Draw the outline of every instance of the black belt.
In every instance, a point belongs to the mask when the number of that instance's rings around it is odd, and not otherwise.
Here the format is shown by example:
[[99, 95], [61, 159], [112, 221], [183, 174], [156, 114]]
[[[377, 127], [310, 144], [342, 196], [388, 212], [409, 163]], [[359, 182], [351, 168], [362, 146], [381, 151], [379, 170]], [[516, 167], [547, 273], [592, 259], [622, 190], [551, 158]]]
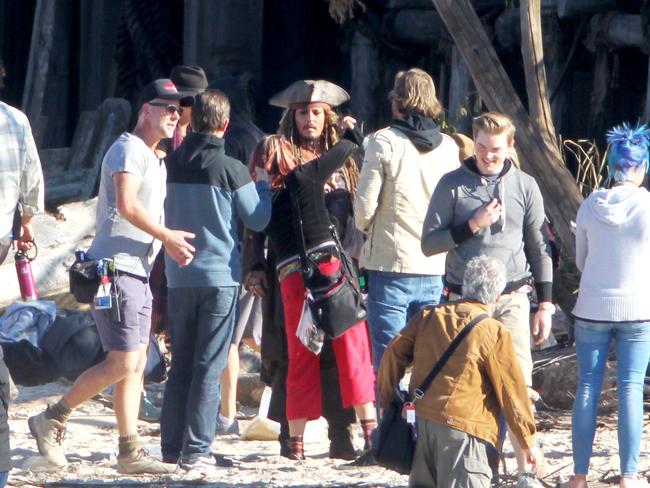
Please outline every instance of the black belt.
[[[502, 293], [502, 294], [506, 294], [511, 293], [517, 290], [523, 286], [527, 284], [531, 284], [533, 278], [527, 277], [516, 281], [507, 283]], [[462, 295], [462, 285], [459, 285], [451, 283], [446, 283], [446, 287], [450, 292], [458, 295]]]

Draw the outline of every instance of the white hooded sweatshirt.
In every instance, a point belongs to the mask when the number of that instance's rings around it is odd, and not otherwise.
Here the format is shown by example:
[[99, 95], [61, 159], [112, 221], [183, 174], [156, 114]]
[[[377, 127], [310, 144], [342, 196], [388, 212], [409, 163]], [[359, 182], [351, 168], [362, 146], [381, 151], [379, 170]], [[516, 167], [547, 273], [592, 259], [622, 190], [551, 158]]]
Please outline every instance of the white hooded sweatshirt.
[[633, 186], [624, 185], [608, 189], [600, 189], [591, 194], [582, 204], [577, 214], [576, 245], [576, 263], [582, 274], [578, 299], [573, 311], [575, 317], [590, 320], [607, 322], [650, 321], [650, 194], [646, 189]]

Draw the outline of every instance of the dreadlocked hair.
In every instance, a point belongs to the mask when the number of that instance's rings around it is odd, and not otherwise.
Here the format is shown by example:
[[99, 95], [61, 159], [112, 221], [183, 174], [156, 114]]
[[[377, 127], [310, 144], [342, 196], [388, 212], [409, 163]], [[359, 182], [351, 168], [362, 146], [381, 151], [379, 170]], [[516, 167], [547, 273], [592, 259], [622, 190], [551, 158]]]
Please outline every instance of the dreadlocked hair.
[[[306, 162], [300, 149], [300, 137], [297, 129], [295, 125], [295, 111], [289, 107], [284, 112], [281, 118], [278, 129], [278, 134], [284, 138], [290, 145], [290, 150], [294, 161], [292, 167], [302, 164]], [[320, 142], [324, 152], [327, 151], [337, 143], [340, 139], [337, 126], [340, 117], [330, 108], [324, 108], [325, 120], [323, 133], [320, 138]], [[360, 174], [358, 166], [352, 157], [348, 157], [342, 168], [338, 170], [344, 181], [347, 190], [354, 194], [357, 188]]]

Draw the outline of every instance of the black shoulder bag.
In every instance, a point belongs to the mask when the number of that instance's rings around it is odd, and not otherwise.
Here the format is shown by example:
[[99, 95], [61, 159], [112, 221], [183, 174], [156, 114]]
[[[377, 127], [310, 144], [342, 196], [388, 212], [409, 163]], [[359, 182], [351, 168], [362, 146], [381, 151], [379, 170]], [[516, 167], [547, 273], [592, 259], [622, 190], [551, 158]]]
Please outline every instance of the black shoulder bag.
[[307, 255], [306, 245], [301, 214], [296, 195], [291, 191], [291, 204], [295, 215], [294, 226], [296, 233], [299, 238], [298, 245], [303, 281], [309, 293], [307, 300], [316, 326], [329, 336], [336, 339], [350, 328], [366, 318], [366, 304], [358, 284], [358, 278], [352, 260], [343, 249], [334, 226], [330, 224], [329, 229], [335, 244], [335, 252], [342, 263], [339, 271], [331, 275], [325, 275], [321, 273], [316, 262]]
[[375, 459], [379, 465], [403, 474], [410, 474], [416, 443], [416, 434], [414, 430], [415, 425], [407, 422], [403, 415], [404, 407], [423, 397], [424, 393], [429, 387], [434, 379], [463, 340], [479, 322], [489, 317], [487, 314], [481, 314], [465, 326], [453, 340], [427, 376], [413, 393], [414, 401], [408, 401], [408, 393], [401, 391], [397, 387], [394, 397], [389, 406], [385, 408], [376, 430], [373, 434], [372, 450]]

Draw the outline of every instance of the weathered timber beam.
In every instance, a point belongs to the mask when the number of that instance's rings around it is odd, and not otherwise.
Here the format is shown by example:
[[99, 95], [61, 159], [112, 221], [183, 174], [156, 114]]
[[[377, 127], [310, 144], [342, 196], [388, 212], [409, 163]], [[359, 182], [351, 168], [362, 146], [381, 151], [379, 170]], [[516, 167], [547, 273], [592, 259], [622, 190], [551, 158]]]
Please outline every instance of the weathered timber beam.
[[456, 46], [452, 46], [451, 53], [451, 70], [449, 88], [449, 97], [447, 106], [448, 110], [448, 118], [457, 131], [461, 132], [467, 135], [471, 134], [471, 121], [468, 104], [471, 92], [475, 91], [469, 71], [463, 58]]
[[53, 42], [55, 23], [56, 0], [38, 0], [37, 2], [31, 39], [30, 50], [22, 104], [22, 108], [30, 120], [33, 132], [39, 135], [39, 118], [42, 114], [43, 103], [50, 63], [50, 58]]
[[548, 93], [542, 37], [541, 10], [541, 0], [521, 0], [521, 17], [520, 21], [522, 38], [521, 48], [527, 89], [529, 114], [533, 125], [550, 144], [557, 146], [556, 132], [554, 127]]
[[592, 14], [598, 12], [605, 11], [611, 8], [614, 4], [614, 0], [557, 0], [557, 10], [559, 18], [565, 18], [578, 17], [587, 14]]
[[575, 237], [571, 229], [571, 221], [575, 219], [582, 197], [556, 146], [549, 144], [534, 127], [480, 22], [479, 18], [468, 0], [432, 0], [447, 29], [464, 58], [480, 95], [490, 110], [495, 110], [509, 115], [513, 120], [517, 128], [517, 144], [519, 156], [525, 170], [535, 177], [544, 197], [545, 205], [559, 238], [569, 254], [575, 258]]
[[128, 128], [131, 112], [131, 106], [127, 100], [115, 98], [108, 98], [103, 101], [99, 109], [99, 122], [101, 125], [94, 139], [93, 146], [89, 152], [84, 166], [90, 170], [90, 171], [81, 192], [81, 199], [87, 199], [92, 196], [95, 188], [95, 184], [100, 172], [101, 164], [105, 154], [114, 141]]
[[76, 129], [73, 138], [71, 146], [71, 157], [68, 163], [67, 169], [75, 169], [85, 167], [88, 162], [96, 134], [99, 128], [99, 114], [97, 110], [87, 111], [82, 112], [78, 120]]

